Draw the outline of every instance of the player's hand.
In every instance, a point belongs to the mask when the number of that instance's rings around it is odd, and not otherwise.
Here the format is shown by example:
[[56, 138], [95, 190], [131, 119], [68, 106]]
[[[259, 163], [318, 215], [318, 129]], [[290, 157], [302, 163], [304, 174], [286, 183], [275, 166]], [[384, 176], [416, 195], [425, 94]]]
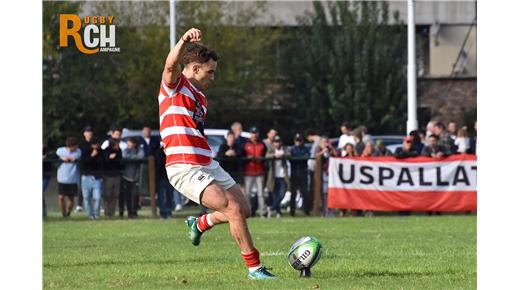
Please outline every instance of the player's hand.
[[202, 34], [200, 30], [195, 28], [191, 28], [182, 36], [182, 40], [185, 42], [200, 42], [201, 40]]

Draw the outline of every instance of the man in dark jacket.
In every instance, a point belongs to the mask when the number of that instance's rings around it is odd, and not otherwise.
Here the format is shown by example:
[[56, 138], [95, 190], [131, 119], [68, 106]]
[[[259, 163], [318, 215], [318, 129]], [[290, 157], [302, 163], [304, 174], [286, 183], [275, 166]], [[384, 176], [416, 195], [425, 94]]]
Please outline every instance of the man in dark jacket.
[[226, 137], [226, 143], [222, 144], [219, 148], [217, 155], [220, 164], [225, 171], [228, 172], [235, 181], [240, 184], [241, 182], [240, 166], [239, 162], [241, 157], [243, 156], [243, 152], [240, 144], [235, 142], [235, 136], [233, 132], [229, 131]]
[[137, 218], [138, 186], [139, 177], [141, 165], [141, 161], [138, 160], [145, 157], [144, 151], [138, 144], [139, 140], [135, 137], [130, 137], [127, 142], [128, 147], [121, 151], [123, 159], [128, 161], [124, 165], [121, 181], [121, 191], [119, 197], [119, 216], [123, 218], [125, 205], [126, 203], [128, 218]]
[[102, 192], [102, 186], [103, 182], [102, 175], [102, 168], [103, 158], [99, 143], [93, 136], [89, 141], [85, 140], [80, 146], [83, 153], [81, 157], [80, 165], [81, 177], [81, 187], [84, 200], [84, 204], [85, 210], [90, 219], [95, 219], [99, 218]]
[[445, 148], [443, 145], [439, 144], [439, 137], [436, 135], [432, 135], [428, 138], [429, 142], [429, 145], [424, 147], [422, 153], [421, 151], [421, 155], [431, 157], [435, 159], [439, 159], [447, 156], [451, 154], [450, 153], [449, 149]]
[[151, 127], [148, 125], [144, 125], [142, 131], [142, 137], [140, 141], [140, 146], [142, 149], [146, 157], [153, 155], [160, 146], [160, 140], [161, 139], [156, 136], [152, 136], [151, 131], [152, 133]]
[[109, 139], [108, 147], [103, 151], [104, 161], [103, 170], [104, 174], [103, 179], [103, 197], [105, 213], [107, 217], [111, 218], [114, 214], [120, 191], [120, 183], [122, 167], [122, 152], [119, 146], [118, 140], [113, 139]]
[[307, 160], [310, 156], [310, 150], [304, 146], [303, 137], [301, 134], [296, 134], [294, 140], [294, 145], [290, 151], [291, 161], [290, 159], [291, 172], [290, 181], [291, 187], [290, 210], [291, 217], [295, 215], [296, 201], [297, 191], [300, 190], [300, 195], [303, 199], [303, 210], [306, 216], [311, 214], [313, 200], [309, 190], [308, 189], [308, 171]]
[[415, 151], [413, 147], [413, 137], [408, 135], [404, 138], [402, 147], [398, 147], [395, 152], [394, 156], [399, 159], [419, 156], [419, 152]]

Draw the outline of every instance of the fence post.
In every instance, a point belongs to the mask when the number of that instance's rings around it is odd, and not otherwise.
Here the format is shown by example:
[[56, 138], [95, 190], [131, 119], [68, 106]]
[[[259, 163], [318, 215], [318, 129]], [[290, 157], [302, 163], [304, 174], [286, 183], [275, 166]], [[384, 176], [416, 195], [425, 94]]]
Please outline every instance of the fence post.
[[148, 156], [148, 179], [149, 177], [148, 183], [151, 202], [151, 207], [152, 215], [153, 217], [157, 217], [156, 202], [156, 183], [155, 164], [155, 160], [154, 156]]
[[313, 186], [314, 184], [312, 191], [313, 189], [313, 216], [320, 216], [321, 214], [321, 199], [322, 185], [323, 187], [322, 180], [323, 160], [322, 155], [316, 155], [316, 159], [315, 168], [313, 179], [314, 179]]

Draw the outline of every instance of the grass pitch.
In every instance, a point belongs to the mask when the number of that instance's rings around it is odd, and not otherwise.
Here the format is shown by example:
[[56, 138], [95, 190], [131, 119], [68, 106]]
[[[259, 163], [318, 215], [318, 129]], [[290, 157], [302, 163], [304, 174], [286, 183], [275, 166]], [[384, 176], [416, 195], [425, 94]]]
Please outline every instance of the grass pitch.
[[[64, 221], [57, 216], [46, 218], [43, 228], [43, 288], [48, 289], [393, 289], [476, 289], [476, 216], [427, 216], [356, 218], [309, 218], [249, 219], [249, 225], [256, 246], [261, 253], [262, 263], [269, 267], [280, 278], [275, 281], [247, 281], [247, 270], [236, 246], [229, 233], [227, 225], [220, 225], [205, 233], [199, 247], [193, 247], [188, 239], [183, 219], [178, 218], [165, 221], [153, 219], [88, 221], [77, 217]], [[293, 242], [304, 235], [313, 235], [321, 241], [324, 247], [322, 258], [313, 269], [313, 278], [300, 279], [297, 272], [288, 265], [286, 254]]]

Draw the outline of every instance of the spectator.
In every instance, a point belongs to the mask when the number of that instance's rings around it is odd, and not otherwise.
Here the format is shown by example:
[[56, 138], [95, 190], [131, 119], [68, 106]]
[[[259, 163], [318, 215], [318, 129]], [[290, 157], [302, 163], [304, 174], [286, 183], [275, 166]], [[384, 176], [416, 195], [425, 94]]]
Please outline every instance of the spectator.
[[53, 158], [54, 152], [48, 149], [47, 147], [43, 146], [42, 160], [42, 175], [43, 179], [42, 186], [43, 187], [42, 194], [42, 211], [43, 217], [47, 217], [47, 210], [46, 206], [45, 197], [44, 195], [47, 188], [50, 182], [52, 175], [53, 166], [51, 161], [49, 159]]
[[468, 153], [472, 154], [476, 154], [477, 142], [477, 121], [475, 121], [474, 126], [475, 131], [475, 135], [474, 137], [470, 139], [470, 144]]
[[267, 134], [267, 139], [266, 137], [263, 141], [264, 143], [267, 147], [267, 151], [272, 151], [274, 147], [274, 144], [273, 144], [275, 136], [278, 136], [278, 132], [274, 129], [273, 128], [269, 130]]
[[392, 156], [392, 152], [386, 148], [386, 147], [383, 141], [379, 139], [377, 139], [375, 143], [375, 149], [373, 155], [374, 156]]
[[434, 131], [436, 136], [438, 136], [438, 145], [442, 148], [444, 148], [446, 155], [452, 154], [452, 153], [456, 151], [455, 147], [454, 142], [450, 137], [446, 129], [445, 125], [441, 122], [437, 122], [434, 127]]
[[118, 143], [119, 148], [122, 150], [126, 149], [127, 145], [125, 141], [121, 139], [122, 132], [121, 128], [114, 126], [111, 129], [110, 133], [110, 137], [103, 142], [101, 146], [101, 150], [106, 150], [109, 146], [110, 139], [111, 140], [113, 140]]
[[[91, 142], [94, 135], [93, 131], [91, 127], [92, 126], [87, 125], [83, 130], [82, 134], [84, 138], [80, 141], [78, 146], [82, 153], [82, 159], [87, 155], [89, 155], [91, 151]], [[79, 188], [80, 190], [78, 194], [78, 202], [76, 207], [75, 212], [82, 212], [83, 210], [83, 192], [81, 182], [83, 178], [81, 176], [80, 179]], [[80, 163], [80, 174], [83, 175], [83, 166], [81, 162]]]
[[120, 194], [120, 189], [122, 165], [122, 152], [119, 146], [117, 139], [109, 139], [109, 145], [103, 152], [103, 159], [104, 163], [103, 168], [103, 199], [105, 214], [107, 217], [112, 218], [115, 212], [116, 205]]
[[306, 137], [307, 141], [312, 143], [312, 145], [310, 151], [310, 158], [312, 158], [308, 160], [308, 168], [311, 173], [312, 174], [315, 170], [315, 166], [316, 162], [314, 159], [316, 155], [319, 151], [320, 141], [321, 137], [314, 131], [312, 130], [308, 130], [305, 134], [305, 139]]
[[282, 145], [282, 140], [277, 134], [273, 139], [273, 148], [267, 150], [266, 157], [271, 159], [268, 162], [269, 166], [267, 184], [268, 191], [272, 193], [272, 197], [269, 211], [268, 212], [268, 218], [275, 212], [277, 218], [281, 217], [281, 213], [280, 204], [287, 190], [290, 189], [290, 184], [287, 159], [290, 155], [289, 149]]
[[[252, 190], [253, 184], [256, 184], [258, 208], [260, 211], [260, 216], [263, 217], [266, 215], [266, 207], [264, 201], [264, 190], [263, 186], [264, 180], [264, 162], [261, 158], [265, 156], [266, 152], [266, 146], [263, 142], [259, 140], [259, 133], [257, 127], [252, 127], [250, 130], [251, 135], [249, 140], [244, 147], [244, 156], [251, 159], [245, 162], [245, 185], [248, 196], [246, 199], [252, 201], [253, 195]], [[251, 206], [252, 212], [252, 216], [255, 216], [256, 208]]]
[[300, 195], [303, 199], [303, 210], [306, 216], [309, 216], [312, 209], [312, 196], [308, 188], [308, 176], [307, 159], [310, 155], [309, 149], [304, 146], [302, 134], [296, 134], [294, 140], [294, 144], [290, 151], [291, 160], [290, 161], [290, 167], [291, 171], [290, 176], [291, 191], [290, 204], [290, 215], [295, 216], [296, 201], [297, 191], [299, 191]]
[[235, 136], [233, 132], [229, 131], [226, 136], [226, 143], [221, 145], [217, 154], [218, 159], [219, 157], [219, 162], [224, 170], [229, 173], [236, 182], [239, 183], [240, 177], [240, 169], [239, 165], [240, 159], [243, 155], [242, 149], [239, 144], [235, 142]]
[[403, 140], [403, 142], [402, 147], [398, 147], [394, 155], [397, 159], [400, 159], [419, 156], [419, 153], [414, 149], [412, 144], [413, 142], [413, 137], [408, 135]]
[[361, 139], [365, 144], [369, 142], [370, 142], [371, 138], [370, 134], [368, 134], [368, 132], [367, 128], [363, 125], [362, 125], [358, 127], [361, 133]]
[[[76, 138], [72, 137], [68, 137], [66, 141], [66, 146], [58, 148], [56, 152], [57, 155], [62, 161], [58, 168], [57, 174], [58, 188], [58, 195], [59, 193], [58, 201], [63, 217], [69, 217], [73, 208], [74, 200], [74, 196], [76, 196], [78, 191], [78, 186], [80, 175], [79, 165], [77, 162], [81, 157], [81, 151], [78, 147], [78, 142]], [[65, 206], [65, 197], [67, 197], [67, 203]]]
[[176, 209], [182, 210], [182, 200], [180, 197], [180, 193], [177, 192], [169, 182], [165, 166], [166, 160], [166, 156], [162, 147], [160, 143], [160, 147], [156, 149], [155, 154], [155, 168], [156, 172], [157, 194], [157, 203], [159, 207], [159, 213], [161, 219], [167, 219], [171, 217], [173, 207], [173, 203], [175, 200]]
[[[91, 127], [87, 125], [83, 130], [83, 139], [79, 144], [79, 149], [81, 150], [82, 154], [82, 159], [90, 154], [91, 150], [91, 142], [94, 135], [93, 131]], [[83, 192], [81, 183], [83, 178], [81, 176], [80, 181], [80, 189], [81, 189], [78, 193], [78, 202], [76, 207], [75, 212], [82, 212], [83, 210]], [[82, 176], [83, 174], [83, 166], [81, 162], [80, 163], [80, 172]]]
[[457, 148], [456, 152], [463, 154], [467, 153], [470, 147], [470, 141], [467, 135], [467, 128], [464, 126], [458, 130], [456, 140], [455, 138], [454, 144]]
[[315, 156], [320, 159], [320, 162], [316, 162], [321, 165], [319, 169], [321, 172], [321, 188], [320, 186], [321, 192], [321, 212], [322, 216], [329, 216], [327, 203], [328, 197], [328, 162], [330, 157], [334, 157], [339, 155], [337, 151], [330, 143], [328, 137], [322, 136], [320, 139], [320, 144], [319, 151]]
[[81, 146], [82, 154], [80, 166], [81, 170], [81, 185], [85, 208], [87, 214], [90, 219], [98, 219], [100, 215], [101, 198], [102, 194], [103, 176], [102, 166], [103, 162], [103, 158], [99, 142], [93, 138], [88, 138], [88, 142], [86, 138]]
[[307, 141], [312, 143], [310, 150], [310, 157], [307, 162], [309, 176], [310, 182], [311, 195], [313, 196], [313, 209], [315, 215], [320, 210], [315, 205], [317, 198], [321, 196], [321, 180], [319, 184], [314, 184], [318, 181], [317, 176], [321, 177], [321, 170], [316, 170], [316, 155], [319, 151], [320, 139], [322, 138], [313, 130], [309, 130], [305, 132], [305, 137]]
[[[247, 142], [248, 142], [248, 138], [246, 138], [241, 135], [243, 130], [242, 128], [242, 124], [239, 122], [234, 122], [231, 126], [231, 133], [232, 131], [235, 137], [235, 142], [242, 153], [244, 152], [244, 147]], [[239, 159], [238, 164], [238, 168], [239, 168], [236, 181], [240, 186], [243, 192], [245, 193], [246, 191], [244, 187], [244, 178], [245, 166], [245, 162], [243, 159]]]
[[358, 127], [357, 129], [353, 131], [353, 133], [355, 141], [355, 150], [358, 156], [361, 156], [365, 147], [365, 142], [363, 142], [363, 138], [361, 130]]
[[124, 165], [121, 181], [121, 189], [119, 197], [119, 214], [122, 218], [124, 214], [125, 202], [126, 204], [128, 218], [137, 218], [138, 185], [140, 172], [141, 163], [140, 159], [144, 159], [145, 156], [144, 151], [138, 144], [139, 140], [134, 137], [130, 137], [127, 142], [127, 148], [122, 151], [122, 158], [127, 161]]
[[349, 142], [350, 143], [345, 144], [345, 145], [342, 151], [341, 156], [344, 157], [355, 157], [359, 156], [356, 151], [355, 149], [355, 145], [354, 144]]
[[449, 137], [454, 141], [457, 137], [458, 133], [457, 127], [455, 121], [454, 123], [453, 121], [448, 123], [448, 127], [447, 129]]
[[242, 136], [243, 128], [241, 123], [236, 121], [231, 126], [231, 130], [235, 136], [235, 141], [240, 147], [243, 150], [244, 145], [248, 142], [248, 139]]
[[429, 145], [424, 147], [422, 153], [421, 151], [421, 155], [431, 157], [435, 159], [440, 159], [450, 154], [448, 150], [443, 146], [439, 144], [439, 137], [436, 135], [431, 135], [429, 138]]
[[349, 143], [355, 144], [355, 140], [353, 135], [352, 134], [352, 129], [351, 125], [347, 122], [343, 122], [341, 125], [340, 129], [342, 134], [339, 139], [338, 144], [338, 149], [340, 149], [344, 148], [345, 144], [351, 142]]
[[[426, 136], [426, 130], [423, 128], [418, 130], [419, 133], [418, 133], [420, 141], [420, 143], [424, 145], [425, 146], [426, 146], [428, 142]], [[420, 152], [419, 150], [418, 152]]]
[[[436, 133], [434, 128], [437, 122], [437, 121], [432, 120], [427, 123], [425, 135], [426, 138], [424, 139], [428, 140], [428, 137]], [[427, 141], [426, 143], [428, 143]]]
[[361, 157], [369, 157], [373, 156], [374, 148], [371, 142], [370, 141], [366, 143], [363, 151], [361, 155]]
[[422, 152], [423, 149], [425, 145], [422, 141], [420, 136], [420, 132], [417, 130], [412, 130], [409, 134], [412, 138], [412, 149], [418, 153]]
[[142, 137], [140, 145], [146, 157], [153, 155], [160, 146], [160, 138], [156, 137], [157, 136], [152, 136], [152, 132], [151, 127], [147, 124], [145, 124], [142, 129]]

